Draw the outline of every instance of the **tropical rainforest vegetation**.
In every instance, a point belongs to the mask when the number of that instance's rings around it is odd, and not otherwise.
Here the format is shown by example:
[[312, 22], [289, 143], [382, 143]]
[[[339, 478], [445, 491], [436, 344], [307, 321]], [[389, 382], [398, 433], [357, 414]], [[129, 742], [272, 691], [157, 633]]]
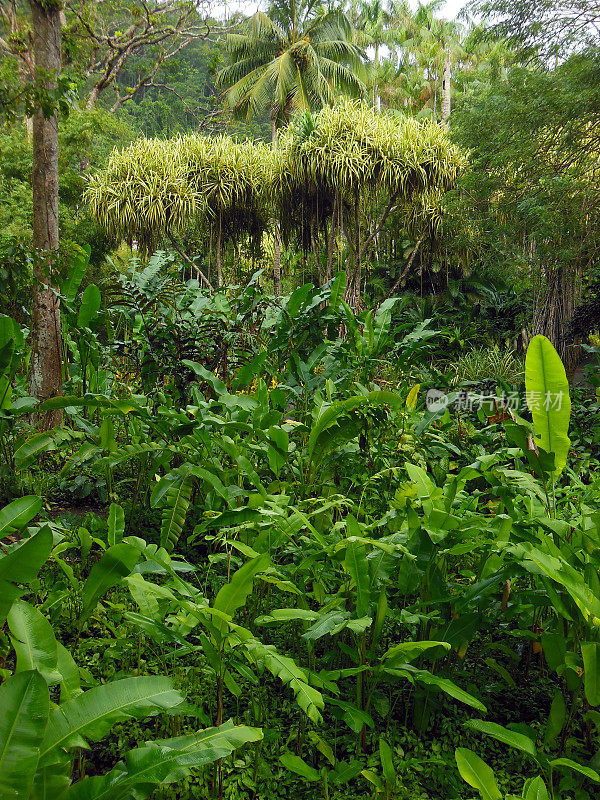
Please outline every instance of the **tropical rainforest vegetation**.
[[0, 0], [0, 800], [300, 799], [347, 800], [591, 800], [600, 796], [600, 244], [600, 14], [589, 1], [476, 0], [459, 12], [438, 2], [271, 0], [254, 12], [179, 0]]

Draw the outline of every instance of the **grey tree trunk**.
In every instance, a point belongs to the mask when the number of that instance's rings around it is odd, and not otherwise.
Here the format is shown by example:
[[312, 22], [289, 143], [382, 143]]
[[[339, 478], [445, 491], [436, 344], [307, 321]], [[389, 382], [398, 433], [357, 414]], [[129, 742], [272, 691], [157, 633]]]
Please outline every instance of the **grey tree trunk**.
[[450, 54], [446, 53], [444, 62], [442, 86], [441, 113], [442, 122], [446, 122], [450, 116], [451, 112], [451, 63]]
[[281, 294], [281, 238], [279, 226], [276, 222], [274, 234], [274, 245], [273, 268], [273, 282], [274, 296], [278, 298]]
[[[61, 347], [61, 326], [59, 302], [52, 291], [53, 271], [55, 267], [59, 242], [58, 197], [58, 112], [47, 118], [39, 108], [33, 117], [33, 164], [32, 177], [33, 199], [33, 241], [36, 252], [32, 305], [32, 346], [30, 382], [32, 394], [42, 401], [61, 394], [63, 389]], [[61, 36], [60, 7], [52, 0], [41, 2], [31, 1], [35, 65], [43, 73], [47, 91], [55, 90], [60, 67]], [[37, 423], [41, 429], [48, 429], [62, 422], [62, 409], [38, 414]]]
[[216, 257], [217, 279], [217, 284], [218, 288], [222, 288], [223, 284], [222, 257], [222, 215], [219, 211], [218, 220], [218, 227], [216, 243]]
[[[279, 220], [277, 219], [274, 226], [274, 243], [273, 266], [273, 281], [274, 297], [279, 297], [281, 293], [281, 251], [282, 247]], [[277, 141], [277, 127], [276, 120], [273, 116], [272, 121], [272, 147], [275, 148]]]

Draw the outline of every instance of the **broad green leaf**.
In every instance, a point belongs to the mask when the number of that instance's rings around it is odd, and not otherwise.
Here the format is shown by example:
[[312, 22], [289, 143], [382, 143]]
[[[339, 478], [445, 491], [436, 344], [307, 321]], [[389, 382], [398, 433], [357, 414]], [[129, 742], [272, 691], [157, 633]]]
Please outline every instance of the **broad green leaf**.
[[274, 609], [267, 615], [260, 616], [256, 618], [255, 622], [260, 625], [264, 624], [268, 624], [272, 622], [279, 622], [300, 620], [305, 621], [314, 621], [319, 619], [319, 613], [305, 609], [293, 608], [287, 608], [285, 609]]
[[77, 321], [77, 325], [79, 329], [89, 327], [90, 324], [97, 315], [101, 306], [101, 294], [99, 288], [94, 284], [89, 284], [86, 288], [83, 293]]
[[296, 664], [292, 658], [280, 654], [273, 645], [266, 645], [253, 637], [246, 629], [233, 625], [232, 629], [236, 632], [248, 653], [257, 663], [261, 663], [276, 677], [291, 688], [299, 706], [313, 722], [318, 723], [322, 721], [321, 711], [324, 707], [324, 700], [322, 694], [316, 689], [309, 685], [306, 672]]
[[420, 384], [415, 384], [408, 393], [406, 401], [406, 408], [410, 411], [414, 411], [417, 401], [420, 388]]
[[80, 618], [80, 626], [94, 610], [99, 599], [111, 588], [120, 583], [122, 579], [131, 573], [139, 558], [139, 550], [130, 544], [122, 542], [108, 548], [103, 554], [99, 562], [94, 565], [83, 587], [82, 594], [83, 609]]
[[60, 682], [60, 701], [63, 703], [75, 696], [81, 693], [80, 676], [78, 667], [70, 653], [60, 642], [57, 642], [57, 667], [61, 677]]
[[188, 467], [180, 470], [180, 480], [174, 482], [169, 488], [166, 494], [166, 505], [163, 512], [161, 528], [161, 546], [170, 552], [174, 549], [183, 529], [191, 499], [193, 486], [193, 478], [190, 473], [192, 468]]
[[16, 672], [22, 672], [36, 670], [41, 674], [49, 685], [60, 683], [61, 676], [58, 670], [58, 661], [57, 642], [52, 627], [44, 615], [36, 608], [28, 603], [17, 599], [13, 604], [7, 618], [8, 625], [12, 635], [11, 640], [17, 657]]
[[522, 795], [525, 800], [548, 800], [548, 792], [545, 784], [540, 775], [534, 778], [529, 780], [525, 783]]
[[554, 695], [547, 722], [544, 739], [544, 744], [552, 744], [556, 739], [563, 729], [566, 719], [566, 706], [561, 689], [557, 689]]
[[464, 724], [473, 729], [491, 736], [501, 742], [529, 754], [534, 757], [537, 755], [535, 744], [529, 737], [506, 728], [495, 723], [477, 719], [468, 721]]
[[119, 505], [111, 502], [108, 518], [108, 542], [109, 546], [116, 545], [122, 541], [125, 528], [125, 521], [123, 508]]
[[40, 453], [51, 451], [56, 449], [56, 444], [53, 438], [47, 433], [37, 433], [25, 441], [15, 452], [14, 458], [16, 467], [21, 469], [31, 464], [37, 458]]
[[345, 565], [354, 582], [356, 595], [355, 602], [355, 606], [356, 614], [359, 618], [364, 617], [368, 614], [370, 607], [370, 587], [369, 568], [366, 556], [366, 550], [364, 546], [352, 541], [348, 541], [346, 549]]
[[458, 700], [477, 709], [483, 713], [487, 713], [486, 707], [476, 697], [461, 689], [451, 680], [439, 677], [425, 670], [420, 670], [407, 666], [410, 673], [414, 675], [415, 679], [423, 683], [436, 686], [453, 698]]
[[410, 662], [429, 649], [441, 647], [447, 650], [451, 650], [451, 645], [446, 642], [438, 641], [418, 641], [416, 642], [405, 642], [392, 646], [382, 657], [386, 662], [386, 666], [390, 667]]
[[91, 250], [90, 245], [84, 247], [78, 247], [69, 264], [68, 275], [62, 286], [62, 293], [68, 304], [73, 304], [89, 262]]
[[331, 426], [335, 424], [346, 414], [361, 406], [387, 404], [395, 408], [402, 408], [403, 403], [399, 396], [389, 391], [373, 391], [363, 395], [354, 396], [342, 401], [338, 401], [329, 406], [322, 409], [314, 422], [310, 432], [307, 450], [308, 457], [311, 461], [320, 436]]
[[12, 547], [8, 553], [0, 558], [0, 578], [16, 582], [28, 583], [34, 579], [49, 556], [53, 545], [53, 537], [49, 527], [44, 527], [33, 536], [27, 539], [22, 540]]
[[170, 784], [180, 780], [195, 769], [228, 756], [239, 747], [262, 740], [262, 733], [259, 729], [242, 726], [235, 726], [229, 721], [218, 727], [173, 739], [159, 740], [143, 745], [128, 752], [124, 760], [106, 775], [87, 778], [72, 785], [60, 800], [128, 800], [132, 797], [147, 798], [156, 786]]
[[594, 769], [580, 764], [568, 758], [558, 758], [548, 762], [552, 768], [565, 768], [570, 769], [583, 775], [600, 784], [600, 776]]
[[34, 495], [29, 495], [20, 498], [12, 502], [0, 510], [0, 537], [6, 536], [26, 526], [40, 511], [42, 507], [42, 502], [41, 498]]
[[0, 687], [0, 797], [8, 799], [21, 800], [29, 797], [40, 754], [40, 746], [46, 730], [49, 710], [49, 690], [44, 678], [36, 671], [29, 671], [16, 674], [6, 680]]
[[343, 297], [346, 284], [347, 275], [345, 270], [340, 270], [335, 276], [331, 282], [330, 295], [328, 305], [329, 312], [335, 314], [338, 310], [341, 301]]
[[72, 698], [51, 711], [45, 736], [41, 747], [40, 758], [46, 758], [55, 748], [66, 749], [87, 746], [87, 740], [97, 741], [107, 734], [114, 724], [132, 717], [139, 718], [177, 707], [183, 703], [183, 697], [174, 689], [171, 678], [150, 676], [137, 676], [114, 681], [95, 687]]
[[595, 642], [586, 642], [581, 644], [581, 649], [584, 666], [584, 686], [586, 699], [591, 706], [596, 706], [600, 705], [600, 645]]
[[[270, 563], [270, 557], [265, 554], [248, 561], [238, 570], [234, 574], [229, 583], [223, 585], [217, 594], [213, 604], [214, 608], [233, 618], [236, 611], [244, 605], [248, 596], [253, 591], [253, 582], [256, 575], [266, 569]], [[229, 628], [224, 620], [218, 620], [216, 624], [221, 635], [225, 634]]]
[[421, 500], [430, 497], [435, 488], [435, 486], [425, 471], [420, 467], [407, 461], [405, 467], [408, 473], [410, 479], [417, 491], [417, 495]]
[[531, 341], [527, 351], [525, 365], [525, 380], [528, 402], [532, 415], [534, 431], [538, 436], [537, 444], [545, 451], [555, 453], [555, 463], [554, 478], [558, 477], [565, 466], [570, 446], [570, 441], [568, 435], [571, 407], [568, 382], [562, 361], [550, 341], [542, 335], [537, 335]]
[[461, 776], [469, 785], [477, 790], [483, 800], [501, 800], [501, 794], [499, 790], [492, 770], [482, 759], [469, 749], [463, 748], [458, 748], [455, 752], [456, 763]]
[[310, 766], [301, 758], [289, 752], [285, 752], [279, 759], [282, 764], [289, 770], [311, 782], [318, 782], [320, 779], [320, 774], [317, 770]]
[[393, 788], [396, 778], [396, 771], [393, 762], [393, 751], [383, 737], [379, 739], [379, 751], [380, 759], [385, 780], [389, 788]]

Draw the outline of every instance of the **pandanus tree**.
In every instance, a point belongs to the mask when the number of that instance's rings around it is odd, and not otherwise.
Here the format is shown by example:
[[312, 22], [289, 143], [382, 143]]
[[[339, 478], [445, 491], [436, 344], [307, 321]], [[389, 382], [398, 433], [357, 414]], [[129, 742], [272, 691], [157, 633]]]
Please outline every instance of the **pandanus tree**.
[[243, 32], [228, 34], [226, 42], [230, 63], [219, 74], [219, 81], [225, 88], [224, 99], [237, 115], [249, 118], [268, 111], [273, 127], [273, 139], [277, 128], [286, 126], [294, 112], [318, 109], [323, 105], [334, 102], [339, 93], [361, 96], [365, 88], [361, 77], [364, 71], [363, 54], [354, 42], [352, 27], [347, 17], [340, 11], [322, 12], [321, 5], [314, 0], [274, 0], [267, 13], [258, 12], [252, 16]]
[[422, 210], [433, 207], [433, 198], [452, 186], [464, 161], [462, 154], [450, 141], [445, 130], [436, 124], [418, 121], [408, 117], [375, 112], [364, 104], [346, 100], [334, 107], [326, 107], [313, 118], [305, 116], [281, 141], [286, 169], [282, 177], [282, 205], [287, 233], [310, 231], [313, 241], [318, 233], [324, 234], [327, 241], [326, 277], [330, 277], [335, 243], [343, 235], [347, 246], [347, 268], [346, 301], [356, 307], [360, 305], [362, 272], [365, 260], [377, 237], [392, 214], [398, 216], [398, 225], [406, 225], [411, 219], [423, 217]]
[[[189, 136], [166, 141], [143, 139], [112, 155], [106, 168], [90, 178], [86, 194], [94, 216], [114, 235], [137, 241], [144, 252], [149, 252], [166, 239], [196, 271], [197, 277], [211, 290], [211, 278], [203, 273], [181, 246], [181, 236], [187, 231], [194, 231], [212, 244], [217, 274], [217, 286], [223, 286], [223, 245], [228, 239], [239, 243], [245, 236], [258, 243], [268, 223], [273, 197], [274, 154], [272, 148], [260, 143], [238, 143], [227, 137], [210, 138], [199, 136]], [[205, 236], [209, 229], [215, 235]]]

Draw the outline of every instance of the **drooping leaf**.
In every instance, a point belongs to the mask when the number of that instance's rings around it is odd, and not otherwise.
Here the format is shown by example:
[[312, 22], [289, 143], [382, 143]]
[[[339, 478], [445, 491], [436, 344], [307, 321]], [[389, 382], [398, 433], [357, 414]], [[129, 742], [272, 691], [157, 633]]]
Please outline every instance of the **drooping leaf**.
[[586, 642], [581, 644], [581, 649], [584, 666], [584, 687], [586, 699], [591, 706], [596, 706], [600, 705], [600, 645], [595, 642]]
[[[260, 572], [265, 570], [270, 562], [269, 556], [265, 554], [249, 560], [238, 570], [233, 575], [230, 581], [222, 586], [215, 598], [213, 605], [215, 609], [233, 618], [236, 611], [244, 605], [248, 596], [252, 592], [254, 578]], [[223, 620], [217, 620], [217, 628], [223, 636], [228, 630], [227, 623]]]
[[120, 583], [122, 579], [131, 573], [139, 558], [139, 550], [125, 541], [110, 547], [104, 552], [99, 562], [93, 566], [91, 571], [83, 586], [82, 595], [83, 608], [80, 617], [80, 625], [87, 619], [94, 610], [99, 599], [111, 588]]
[[469, 720], [465, 724], [471, 728], [491, 736], [501, 742], [536, 757], [537, 752], [534, 741], [526, 735], [513, 731], [495, 723], [482, 720]]
[[177, 707], [183, 703], [183, 697], [174, 689], [171, 678], [150, 676], [137, 676], [114, 681], [88, 690], [72, 698], [51, 711], [45, 736], [41, 746], [40, 758], [47, 758], [54, 749], [69, 749], [75, 747], [86, 747], [88, 740], [97, 741], [107, 734], [114, 724], [132, 717], [139, 718]]
[[0, 510], [0, 537], [6, 536], [24, 527], [40, 512], [42, 505], [41, 498], [34, 495], [30, 495], [19, 498]]
[[288, 751], [280, 756], [279, 761], [289, 770], [294, 773], [311, 782], [318, 782], [320, 779], [320, 773], [314, 768], [310, 766], [300, 757]]

